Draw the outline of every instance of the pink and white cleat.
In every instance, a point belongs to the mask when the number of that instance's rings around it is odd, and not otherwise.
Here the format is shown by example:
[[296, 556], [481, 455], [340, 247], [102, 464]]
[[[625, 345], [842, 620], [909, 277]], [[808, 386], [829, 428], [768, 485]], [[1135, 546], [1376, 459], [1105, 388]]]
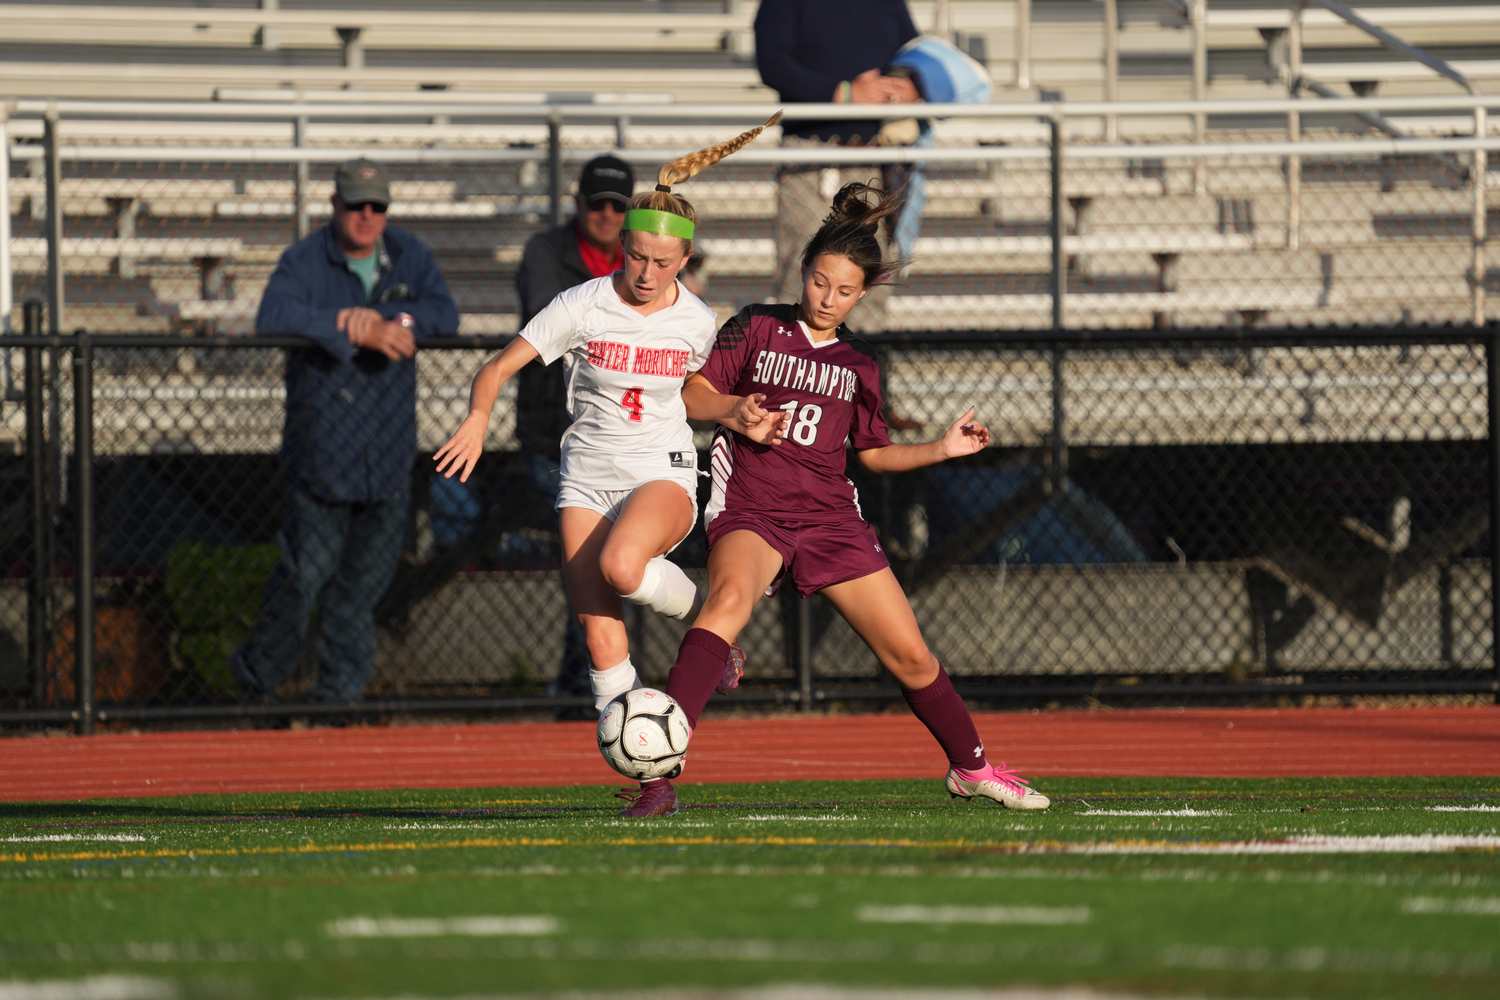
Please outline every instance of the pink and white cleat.
[[724, 674], [716, 688], [717, 693], [724, 695], [737, 688], [744, 673], [744, 669], [748, 659], [747, 655], [738, 642], [730, 643], [730, 651], [725, 664]]
[[638, 789], [628, 788], [621, 789], [615, 797], [626, 800], [631, 803], [617, 814], [623, 818], [646, 818], [672, 816], [679, 810], [676, 792], [669, 779], [662, 778], [642, 782]]
[[1002, 761], [978, 770], [950, 768], [945, 783], [950, 796], [967, 800], [975, 796], [989, 797], [1010, 809], [1041, 810], [1050, 807], [1050, 798], [1030, 787], [1026, 779], [1021, 778]]

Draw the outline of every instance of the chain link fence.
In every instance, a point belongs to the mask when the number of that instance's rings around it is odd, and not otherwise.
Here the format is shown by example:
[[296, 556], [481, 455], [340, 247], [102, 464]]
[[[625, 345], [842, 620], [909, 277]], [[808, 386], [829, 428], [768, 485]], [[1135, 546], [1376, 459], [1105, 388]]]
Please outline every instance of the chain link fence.
[[[1274, 691], [1492, 691], [1493, 329], [1452, 326], [1495, 317], [1497, 280], [1483, 236], [1494, 215], [1483, 140], [1415, 140], [1410, 153], [1340, 131], [1213, 130], [1201, 146], [1127, 129], [1129, 149], [1062, 122], [1056, 157], [1048, 122], [952, 120], [922, 150], [778, 148], [774, 133], [681, 188], [704, 217], [700, 278], [719, 317], [775, 294], [783, 189], [790, 173], [811, 174], [819, 200], [849, 180], [900, 176], [922, 208], [910, 264], [888, 294], [853, 317], [881, 352], [891, 424], [903, 443], [932, 438], [973, 402], [996, 436], [982, 456], [903, 476], [853, 478], [933, 648], [968, 693], [1039, 699], [1101, 691], [1237, 696]], [[0, 588], [0, 722], [306, 712], [320, 651], [301, 648], [274, 705], [243, 705], [228, 665], [261, 611], [290, 500], [280, 461], [288, 343], [250, 339], [262, 287], [283, 248], [325, 221], [334, 163], [355, 154], [382, 157], [395, 179], [391, 218], [431, 246], [463, 312], [462, 339], [426, 344], [417, 359], [418, 456], [429, 454], [460, 422], [474, 368], [516, 325], [515, 272], [526, 237], [568, 213], [570, 175], [585, 157], [614, 143], [647, 186], [664, 153], [705, 145], [738, 127], [637, 115], [605, 125], [506, 119], [407, 123], [360, 144], [349, 125], [267, 126], [220, 120], [212, 144], [151, 151], [102, 127], [70, 141], [67, 118], [52, 126], [57, 182], [40, 143], [13, 122], [8, 197], [18, 336], [6, 352], [4, 430], [15, 444], [0, 483], [7, 575]], [[377, 644], [365, 697], [371, 710], [582, 706], [580, 691], [558, 686], [569, 612], [559, 576], [555, 513], [514, 440], [514, 395], [498, 405], [486, 456], [469, 485], [433, 478], [418, 457], [396, 570], [375, 608]], [[751, 656], [742, 702], [890, 697], [875, 659], [823, 602], [763, 601], [742, 640]], [[684, 626], [630, 608], [632, 656], [648, 682], [663, 682]], [[23, 304], [52, 298], [48, 231], [60, 232], [61, 296], [47, 318], [55, 334], [78, 326], [112, 336], [43, 338], [42, 311]], [[673, 556], [701, 581], [706, 554], [701, 528]], [[93, 707], [75, 683], [80, 658], [96, 665]], [[73, 418], [85, 397], [90, 441]]]
[[[996, 440], [982, 455], [902, 476], [854, 476], [867, 518], [876, 526], [933, 649], [971, 692], [1027, 698], [1154, 683], [1188, 694], [1341, 690], [1492, 691], [1490, 334], [1413, 330], [1220, 337], [1198, 330], [1127, 342], [1008, 337], [878, 338], [897, 441], [926, 440], [976, 401]], [[101, 719], [238, 711], [227, 658], [249, 635], [275, 564], [289, 501], [280, 463], [288, 350], [246, 338], [191, 342], [119, 337], [90, 338], [87, 384], [62, 349], [50, 378], [44, 348], [31, 347], [41, 376], [36, 411], [55, 438], [41, 453], [44, 538], [28, 535], [32, 457], [8, 459], [7, 561], [14, 569], [0, 593], [0, 641], [13, 722], [30, 710], [71, 718], [76, 691], [78, 570], [92, 577], [97, 709]], [[562, 661], [566, 615], [555, 518], [513, 444], [514, 393], [501, 396], [484, 459], [468, 485], [433, 476], [427, 457], [463, 417], [470, 374], [493, 346], [457, 339], [425, 343], [417, 362], [418, 455], [397, 572], [376, 608], [375, 672], [365, 692], [374, 707], [576, 705], [542, 697]], [[872, 655], [822, 601], [763, 601], [742, 640], [752, 656], [743, 699], [883, 697], [890, 692]], [[648, 682], [662, 682], [685, 626], [631, 608], [632, 655]], [[315, 679], [318, 650], [309, 643], [278, 695], [293, 712]], [[78, 474], [77, 391], [91, 399], [89, 484]], [[701, 526], [673, 556], [701, 580], [706, 553]], [[80, 536], [80, 498], [91, 498], [92, 525]], [[76, 539], [91, 536], [91, 568], [81, 562]]]

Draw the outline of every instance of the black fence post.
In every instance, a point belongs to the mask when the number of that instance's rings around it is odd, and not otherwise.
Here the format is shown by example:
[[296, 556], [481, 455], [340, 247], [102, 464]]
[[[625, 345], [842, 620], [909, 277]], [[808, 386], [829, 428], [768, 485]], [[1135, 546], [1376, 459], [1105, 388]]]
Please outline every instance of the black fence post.
[[[1500, 326], [1492, 325], [1486, 343], [1487, 373], [1488, 480], [1489, 500], [1489, 534], [1491, 637], [1492, 668], [1495, 682], [1500, 683]], [[1496, 688], [1496, 700], [1500, 703], [1500, 688]]]
[[[1063, 329], [1066, 291], [1065, 227], [1063, 209], [1065, 198], [1063, 171], [1064, 145], [1062, 117], [1054, 113], [1050, 120], [1051, 148], [1051, 174], [1052, 330], [1057, 331]], [[1052, 423], [1048, 488], [1051, 496], [1060, 496], [1067, 489], [1065, 408], [1064, 403], [1064, 351], [1059, 347], [1051, 351]]]
[[[310, 164], [306, 158], [299, 158], [295, 164], [294, 179], [294, 230], [296, 242], [308, 237], [310, 231], [309, 193], [310, 187]], [[307, 145], [308, 117], [303, 115], [293, 119], [294, 135], [294, 145], [300, 149]]]
[[562, 223], [562, 201], [561, 134], [562, 122], [561, 115], [555, 108], [548, 117], [548, 184], [550, 225], [555, 227]]
[[76, 729], [79, 735], [90, 735], [94, 732], [95, 712], [95, 628], [93, 518], [93, 413], [92, 344], [87, 331], [78, 330], [73, 350], [76, 471], [74, 489], [76, 522], [75, 543], [75, 639], [77, 711]]
[[59, 117], [54, 107], [45, 113], [44, 129], [47, 264], [48, 270], [48, 332], [58, 336], [62, 330], [64, 302], [64, 281], [62, 268], [63, 208], [60, 188], [61, 178], [58, 126]]
[[[43, 402], [44, 379], [41, 347], [29, 346], [24, 349], [24, 403], [30, 534], [27, 589], [27, 660], [31, 686], [31, 705], [41, 708], [47, 701], [46, 659], [51, 619], [49, 608], [50, 552], [45, 540], [51, 531], [51, 521], [47, 507], [46, 443]], [[28, 301], [23, 308], [23, 330], [26, 335], [36, 336], [42, 333], [42, 302]]]
[[1064, 155], [1063, 122], [1062, 117], [1054, 113], [1050, 119], [1051, 153], [1051, 203], [1050, 210], [1052, 326], [1054, 330], [1063, 328], [1066, 288], [1065, 225], [1063, 207], [1065, 203], [1063, 168]]

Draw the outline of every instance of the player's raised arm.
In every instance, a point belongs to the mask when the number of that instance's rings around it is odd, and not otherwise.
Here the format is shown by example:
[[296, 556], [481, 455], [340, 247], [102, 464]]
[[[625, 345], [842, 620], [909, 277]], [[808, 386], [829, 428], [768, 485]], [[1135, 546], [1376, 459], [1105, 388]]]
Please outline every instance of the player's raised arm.
[[715, 421], [759, 444], [779, 445], [783, 442], [788, 414], [782, 411], [767, 411], [759, 405], [766, 399], [765, 394], [757, 393], [741, 396], [720, 393], [702, 374], [694, 372], [689, 374], [684, 384], [682, 395], [689, 419]]
[[524, 337], [517, 337], [499, 353], [484, 364], [474, 378], [471, 388], [469, 412], [458, 430], [434, 455], [437, 470], [449, 479], [457, 472], [461, 482], [466, 482], [483, 450], [483, 442], [492, 410], [502, 386], [526, 364], [539, 356], [539, 352]]
[[990, 433], [988, 428], [976, 420], [976, 409], [971, 406], [940, 438], [918, 445], [888, 445], [883, 447], [861, 450], [856, 453], [861, 465], [872, 473], [886, 473], [903, 472], [939, 463], [948, 459], [977, 453], [990, 443]]

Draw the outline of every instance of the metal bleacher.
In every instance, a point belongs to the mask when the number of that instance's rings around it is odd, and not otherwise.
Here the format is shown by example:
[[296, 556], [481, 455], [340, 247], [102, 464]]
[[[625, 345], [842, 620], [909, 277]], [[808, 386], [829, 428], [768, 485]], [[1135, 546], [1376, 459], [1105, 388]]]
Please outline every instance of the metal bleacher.
[[[333, 161], [361, 150], [395, 158], [395, 219], [432, 243], [461, 300], [467, 333], [514, 329], [512, 278], [525, 238], [547, 222], [549, 117], [560, 114], [565, 178], [590, 153], [615, 147], [643, 167], [752, 123], [775, 98], [756, 78], [749, 35], [754, 2], [633, 1], [420, 5], [390, 0], [343, 6], [263, 1], [259, 6], [0, 3], [0, 94], [15, 98], [8, 126], [15, 302], [41, 294], [46, 261], [41, 148], [45, 99], [61, 99], [60, 141], [72, 151], [62, 185], [69, 322], [101, 330], [247, 333], [262, 284], [297, 228], [296, 171], [288, 150], [314, 152], [300, 203], [314, 226], [326, 213]], [[1356, 111], [1418, 141], [1495, 132], [1481, 108], [1437, 99], [1459, 93], [1453, 83], [1312, 3], [1302, 12], [1296, 57], [1285, 46], [1290, 4], [1263, 0], [955, 0], [911, 4], [919, 26], [944, 33], [987, 62], [998, 83], [992, 115], [952, 115], [938, 121], [922, 237], [885, 319], [889, 329], [1041, 326], [1051, 323], [1048, 115], [1062, 115], [1068, 143], [1064, 254], [1070, 266], [1067, 322], [1082, 325], [1253, 322], [1307, 323], [1466, 319], [1482, 312], [1490, 272], [1473, 226], [1496, 202], [1489, 183], [1471, 183], [1474, 151], [1391, 155]], [[710, 302], [722, 313], [766, 296], [773, 285], [775, 129], [753, 148], [683, 188], [704, 213]], [[1417, 4], [1378, 0], [1358, 10], [1457, 67], [1478, 90], [1500, 63], [1500, 3]], [[1293, 60], [1302, 77], [1375, 97], [1369, 111], [1307, 95], [1297, 133], [1310, 153], [1288, 155], [1289, 113], [1265, 102], [1286, 96]], [[1112, 158], [1082, 159], [1089, 145], [1129, 144]], [[1193, 155], [1220, 144], [1234, 155]], [[1085, 104], [1109, 96], [1131, 104]]]

